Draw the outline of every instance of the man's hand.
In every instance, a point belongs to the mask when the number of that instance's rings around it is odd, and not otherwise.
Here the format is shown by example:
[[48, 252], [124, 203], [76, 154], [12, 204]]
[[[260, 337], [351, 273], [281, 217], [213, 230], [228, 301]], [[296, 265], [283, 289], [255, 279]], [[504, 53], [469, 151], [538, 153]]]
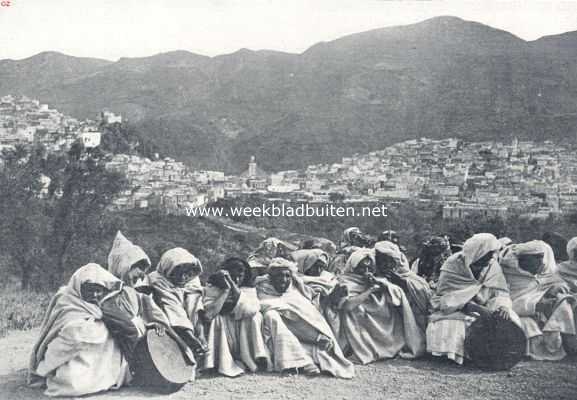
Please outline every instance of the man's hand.
[[235, 286], [234, 282], [233, 282], [231, 277], [228, 271], [226, 270], [220, 270], [219, 273], [221, 275], [222, 279], [222, 281], [224, 285], [223, 289], [229, 289], [233, 286]]
[[227, 273], [224, 276], [225, 282], [227, 283], [228, 287], [234, 290], [239, 290], [237, 285], [228, 272], [229, 271], [223, 271]]
[[369, 290], [373, 293], [378, 294], [382, 294], [385, 292], [386, 288], [384, 284], [376, 279], [372, 273], [368, 273], [365, 275], [368, 285], [369, 283]]
[[337, 285], [331, 293], [335, 300], [337, 301], [343, 298], [348, 296], [348, 290], [347, 286], [343, 285]]
[[374, 284], [370, 289], [372, 293], [379, 294], [383, 294], [385, 291], [385, 286], [381, 284]]
[[192, 349], [195, 355], [199, 357], [201, 357], [205, 355], [208, 351], [208, 347], [204, 339], [202, 338], [196, 337], [191, 335]]
[[152, 322], [146, 325], [147, 329], [153, 329], [158, 336], [164, 336], [166, 333], [166, 327], [163, 325], [159, 323], [155, 322]]
[[538, 302], [535, 308], [536, 312], [541, 313], [548, 317], [552, 314], [553, 310], [553, 308], [556, 302], [556, 298], [543, 298], [542, 300]]
[[366, 281], [369, 285], [373, 285], [377, 284], [377, 281], [373, 273], [369, 272], [367, 272], [364, 276], [366, 280]]
[[319, 348], [324, 351], [330, 351], [334, 346], [333, 341], [328, 337], [324, 335], [321, 335], [317, 341]]
[[495, 316], [503, 320], [510, 320], [511, 318], [510, 312], [507, 308], [503, 307], [499, 307], [494, 313]]
[[489, 309], [474, 302], [471, 302], [467, 303], [463, 310], [466, 314], [475, 314], [475, 313], [482, 317], [486, 318], [491, 317], [492, 313]]

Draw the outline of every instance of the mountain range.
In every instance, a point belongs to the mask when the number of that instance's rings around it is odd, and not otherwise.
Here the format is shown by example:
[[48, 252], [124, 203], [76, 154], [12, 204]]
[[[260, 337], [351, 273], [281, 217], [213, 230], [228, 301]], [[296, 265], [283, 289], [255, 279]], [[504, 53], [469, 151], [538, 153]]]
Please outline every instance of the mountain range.
[[93, 118], [103, 108], [119, 113], [146, 138], [154, 142], [164, 154], [183, 160], [196, 167], [238, 172], [244, 169], [251, 155], [255, 155], [260, 166], [267, 171], [297, 168], [316, 163], [336, 161], [343, 156], [380, 149], [399, 141], [422, 137], [457, 137], [474, 141], [511, 138], [573, 142], [577, 140], [577, 38], [577, 31], [527, 42], [505, 31], [454, 17], [437, 17], [416, 24], [377, 29], [314, 45], [300, 54], [242, 49], [232, 54], [208, 57], [184, 51], [176, 51], [143, 58], [122, 58], [117, 61], [73, 57], [53, 52], [44, 52], [24, 60], [0, 60], [0, 94], [27, 95], [77, 118]]

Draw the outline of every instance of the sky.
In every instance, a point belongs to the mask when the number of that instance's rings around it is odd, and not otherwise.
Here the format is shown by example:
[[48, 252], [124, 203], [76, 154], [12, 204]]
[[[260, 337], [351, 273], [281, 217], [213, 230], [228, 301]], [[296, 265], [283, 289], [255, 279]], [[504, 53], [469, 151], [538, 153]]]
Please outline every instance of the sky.
[[[254, 50], [265, 49], [301, 53], [316, 42], [332, 40], [350, 34], [387, 26], [411, 24], [439, 15], [452, 15], [508, 31], [525, 40], [533, 40], [543, 36], [577, 30], [577, 0], [531, 0], [509, 1], [481, 0], [269, 0], [0, 0], [0, 58], [22, 59], [44, 51], [58, 51], [72, 56], [101, 58], [115, 61], [121, 57], [142, 57], [175, 50], [185, 50], [209, 56], [231, 53], [243, 47]], [[9, 6], [1, 6], [7, 1], [11, 2]]]

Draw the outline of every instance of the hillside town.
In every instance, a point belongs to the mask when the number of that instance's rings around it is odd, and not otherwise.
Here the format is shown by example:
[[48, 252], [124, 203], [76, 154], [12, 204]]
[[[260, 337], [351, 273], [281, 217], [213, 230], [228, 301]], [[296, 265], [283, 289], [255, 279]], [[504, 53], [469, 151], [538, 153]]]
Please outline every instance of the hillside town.
[[302, 189], [314, 193], [341, 192], [347, 198], [364, 198], [414, 202], [422, 204], [431, 204], [441, 207], [444, 218], [460, 218], [473, 213], [482, 213], [489, 216], [504, 216], [509, 212], [520, 212], [543, 218], [556, 213], [569, 213], [577, 211], [577, 157], [573, 150], [548, 141], [541, 143], [513, 139], [511, 143], [493, 142], [465, 142], [455, 139], [434, 140], [423, 138], [402, 142], [375, 152], [343, 158], [340, 163], [312, 165], [301, 171], [283, 171], [271, 176], [273, 191], [286, 192]]
[[[157, 157], [153, 160], [133, 154], [107, 154], [106, 169], [123, 173], [128, 181], [129, 187], [115, 199], [112, 208], [116, 210], [122, 210], [138, 208], [160, 208], [169, 213], [176, 213], [182, 207], [199, 207], [224, 196], [224, 173], [216, 171], [193, 171], [182, 163], [168, 157], [161, 159]], [[0, 151], [20, 145], [26, 146], [41, 145], [49, 152], [58, 153], [68, 152], [74, 142], [80, 142], [87, 150], [100, 147], [104, 126], [122, 123], [122, 117], [109, 111], [102, 111], [96, 120], [78, 120], [65, 115], [36, 100], [25, 97], [4, 96], [0, 98]]]
[[[136, 154], [108, 154], [107, 169], [124, 173], [130, 185], [114, 202], [113, 209], [159, 209], [168, 213], [182, 213], [185, 207], [201, 207], [223, 198], [260, 197], [268, 201], [321, 203], [330, 201], [402, 204], [408, 202], [441, 212], [444, 218], [460, 218], [476, 213], [492, 216], [505, 216], [510, 212], [519, 212], [545, 218], [552, 214], [577, 212], [577, 156], [572, 149], [547, 141], [540, 143], [513, 139], [510, 143], [496, 142], [466, 142], [452, 138], [437, 140], [423, 138], [402, 142], [378, 151], [343, 158], [339, 163], [311, 165], [304, 169], [266, 173], [252, 156], [245, 171], [236, 175], [226, 175], [220, 171], [193, 170], [183, 163], [168, 157], [149, 159]], [[80, 141], [87, 149], [99, 147], [102, 136], [102, 126], [122, 123], [122, 117], [106, 110], [100, 113], [97, 121], [71, 118], [38, 101], [23, 97], [3, 96], [0, 100], [0, 149], [23, 145], [41, 144], [50, 152], [66, 152], [75, 141]]]
[[[42, 104], [37, 100], [30, 99], [24, 96], [18, 98], [8, 95], [0, 98], [0, 149], [13, 147], [19, 144], [26, 145], [35, 143], [43, 145], [50, 152], [56, 152], [67, 151], [76, 140], [81, 141], [85, 148], [94, 148], [100, 146], [101, 134], [96, 121], [89, 120], [81, 121], [65, 115], [54, 109], [49, 108], [48, 104]], [[121, 117], [105, 111], [99, 116], [107, 123], [121, 123]]]

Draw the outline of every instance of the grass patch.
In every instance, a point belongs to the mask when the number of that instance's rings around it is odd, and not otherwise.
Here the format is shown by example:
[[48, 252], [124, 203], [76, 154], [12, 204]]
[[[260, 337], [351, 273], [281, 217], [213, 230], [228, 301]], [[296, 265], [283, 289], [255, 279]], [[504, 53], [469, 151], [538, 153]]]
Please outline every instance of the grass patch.
[[49, 303], [53, 293], [28, 290], [21, 290], [18, 284], [13, 283], [2, 287], [0, 294], [0, 338], [6, 336], [9, 331], [18, 330], [24, 331], [29, 330], [40, 325], [44, 316], [45, 311]]

